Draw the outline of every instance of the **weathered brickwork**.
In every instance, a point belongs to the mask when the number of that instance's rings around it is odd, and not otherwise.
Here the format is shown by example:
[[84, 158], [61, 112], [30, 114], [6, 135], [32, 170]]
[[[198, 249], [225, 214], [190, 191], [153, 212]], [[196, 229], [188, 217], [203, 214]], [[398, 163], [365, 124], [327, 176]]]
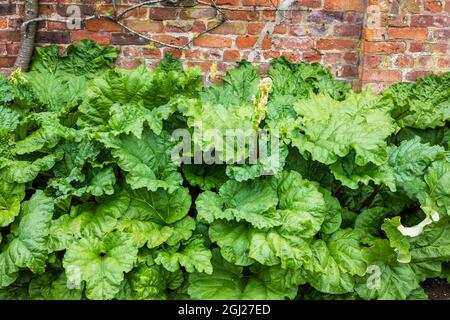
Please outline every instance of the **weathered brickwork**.
[[[89, 38], [101, 44], [109, 44], [118, 48], [121, 54], [116, 65], [122, 68], [133, 68], [142, 63], [151, 66], [157, 63], [168, 49], [188, 66], [198, 65], [207, 74], [215, 62], [220, 74], [240, 60], [247, 59], [259, 64], [262, 72], [266, 70], [271, 59], [283, 55], [294, 61], [319, 62], [330, 67], [338, 78], [350, 80], [357, 86], [371, 84], [378, 89], [399, 81], [412, 81], [419, 77], [430, 73], [450, 70], [449, 42], [450, 36], [450, 1], [410, 0], [216, 0], [217, 4], [228, 19], [224, 24], [195, 40], [186, 49], [176, 49], [158, 46], [105, 19], [96, 19], [88, 21], [75, 28], [64, 23], [50, 22], [40, 22], [36, 40], [39, 46], [57, 44], [63, 47], [74, 41]], [[201, 0], [192, 7], [172, 7], [159, 4], [140, 8], [129, 12], [123, 22], [130, 28], [154, 39], [177, 46], [183, 46], [196, 35], [217, 24], [221, 15], [213, 8], [205, 4], [207, 0]], [[23, 1], [0, 0], [0, 71], [7, 74], [11, 72], [19, 47], [21, 18], [23, 14]], [[72, 5], [76, 5], [83, 16], [112, 12], [111, 0], [40, 0], [40, 15], [60, 18], [69, 17], [74, 13]], [[123, 10], [141, 1], [137, 0], [118, 0], [117, 10]], [[288, 9], [277, 13], [275, 9], [286, 4]], [[368, 23], [364, 23], [365, 12]], [[274, 27], [267, 28], [268, 23]]]

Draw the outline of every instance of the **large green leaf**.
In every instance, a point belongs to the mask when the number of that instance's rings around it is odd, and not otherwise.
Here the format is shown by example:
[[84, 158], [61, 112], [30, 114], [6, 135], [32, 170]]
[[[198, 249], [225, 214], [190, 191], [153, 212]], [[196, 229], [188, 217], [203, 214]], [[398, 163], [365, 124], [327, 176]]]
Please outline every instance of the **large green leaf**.
[[352, 149], [355, 153], [355, 165], [362, 166], [371, 163], [378, 165], [385, 163], [387, 158], [386, 139], [395, 129], [387, 108], [383, 109], [376, 105], [379, 99], [367, 91], [360, 94], [350, 94], [347, 99], [339, 102], [326, 95], [314, 95], [308, 100], [301, 100], [297, 102], [294, 108], [299, 117], [290, 134], [293, 145], [297, 147], [303, 155], [325, 164], [332, 164], [349, 154]]
[[90, 299], [98, 300], [111, 299], [119, 292], [120, 285], [124, 278], [124, 273], [128, 272], [132, 269], [137, 257], [138, 251], [130, 237], [119, 233], [110, 233], [102, 239], [94, 237], [89, 237], [83, 238], [73, 243], [68, 249], [64, 257], [63, 263], [68, 280], [74, 282], [74, 286], [81, 286], [81, 281], [86, 281], [86, 296]]
[[19, 214], [20, 210], [20, 202], [24, 199], [25, 195], [25, 186], [21, 184], [9, 183], [4, 181], [0, 181], [0, 227], [4, 227], [7, 226], [14, 221], [15, 217]]
[[7, 244], [3, 249], [0, 255], [0, 286], [7, 286], [14, 281], [20, 268], [28, 268], [35, 273], [43, 272], [46, 266], [46, 262], [48, 254], [47, 249], [48, 237], [50, 224], [53, 214], [53, 202], [51, 198], [46, 197], [42, 191], [38, 190], [29, 201], [23, 203], [22, 210], [18, 221], [11, 226], [11, 235]]
[[120, 168], [127, 172], [127, 181], [133, 189], [146, 188], [152, 191], [156, 191], [159, 187], [172, 192], [182, 183], [182, 176], [177, 170], [178, 165], [173, 162], [171, 150], [174, 144], [169, 134], [163, 131], [160, 136], [146, 129], [140, 139], [131, 135], [123, 135], [119, 137], [110, 137], [104, 140], [106, 146], [112, 149], [110, 153], [115, 157]]
[[189, 276], [189, 282], [188, 293], [192, 299], [219, 300], [282, 300], [286, 297], [294, 298], [297, 290], [278, 290], [272, 287], [269, 283], [262, 281], [255, 277], [245, 277], [242, 273], [242, 268], [229, 263], [222, 259], [218, 251], [213, 251], [213, 271], [212, 275], [207, 275], [203, 273], [194, 273]]

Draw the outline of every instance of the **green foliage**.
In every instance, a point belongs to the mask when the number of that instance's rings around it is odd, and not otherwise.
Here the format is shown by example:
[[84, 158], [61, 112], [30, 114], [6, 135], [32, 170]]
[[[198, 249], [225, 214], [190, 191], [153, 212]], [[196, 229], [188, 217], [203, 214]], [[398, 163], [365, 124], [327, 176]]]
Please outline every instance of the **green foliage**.
[[[57, 47], [38, 48], [29, 73], [14, 72], [10, 77], [0, 76], [0, 299], [275, 299], [426, 299], [420, 283], [429, 277], [449, 279], [450, 243], [450, 74], [428, 77], [411, 84], [399, 83], [378, 96], [368, 91], [356, 94], [347, 83], [334, 79], [330, 72], [319, 64], [293, 63], [284, 58], [274, 59], [265, 79], [250, 62], [242, 62], [223, 77], [223, 84], [202, 86], [200, 69], [184, 70], [182, 63], [168, 54], [152, 71], [143, 66], [131, 71], [113, 69], [117, 51], [85, 40], [60, 52]], [[264, 129], [266, 140], [257, 147], [270, 153], [265, 157], [251, 149], [252, 141], [237, 136], [227, 137], [235, 129], [257, 138]], [[191, 137], [182, 159], [177, 158], [180, 144], [173, 132], [178, 128]], [[198, 154], [210, 156], [198, 163]], [[200, 134], [211, 129], [215, 134]]]

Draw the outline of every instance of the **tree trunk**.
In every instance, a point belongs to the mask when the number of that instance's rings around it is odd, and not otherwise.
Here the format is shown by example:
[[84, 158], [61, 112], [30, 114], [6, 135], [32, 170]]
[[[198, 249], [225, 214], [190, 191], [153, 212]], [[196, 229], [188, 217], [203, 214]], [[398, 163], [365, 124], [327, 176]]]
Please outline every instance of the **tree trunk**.
[[[37, 24], [38, 23], [34, 22], [26, 25], [22, 25], [21, 30], [21, 37], [20, 50], [17, 58], [15, 62], [15, 68], [19, 68], [23, 71], [27, 71], [34, 51], [35, 38], [36, 32]], [[37, 18], [38, 14], [39, 0], [25, 0], [25, 17], [24, 22]]]

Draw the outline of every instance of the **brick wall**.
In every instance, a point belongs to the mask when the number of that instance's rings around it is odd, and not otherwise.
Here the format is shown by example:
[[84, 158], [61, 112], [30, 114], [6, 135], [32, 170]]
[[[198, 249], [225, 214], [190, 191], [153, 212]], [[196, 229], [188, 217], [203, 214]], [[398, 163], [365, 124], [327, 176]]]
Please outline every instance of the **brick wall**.
[[[153, 66], [168, 49], [188, 66], [199, 65], [205, 73], [209, 71], [213, 62], [217, 62], [218, 71], [223, 72], [237, 61], [247, 59], [260, 64], [262, 72], [266, 69], [271, 58], [283, 55], [294, 61], [319, 62], [331, 68], [336, 77], [354, 82], [358, 86], [372, 83], [377, 89], [402, 80], [411, 80], [429, 73], [450, 70], [449, 44], [450, 34], [450, 1], [405, 0], [360, 0], [216, 0], [228, 20], [222, 26], [194, 41], [189, 48], [181, 50], [159, 47], [137, 36], [106, 20], [90, 20], [76, 30], [69, 30], [67, 24], [48, 22], [40, 23], [36, 41], [39, 46], [50, 44], [65, 46], [74, 41], [89, 38], [103, 44], [110, 44], [117, 47], [121, 53], [117, 65], [123, 68], [133, 68], [142, 63]], [[157, 40], [176, 45], [183, 45], [195, 35], [218, 23], [219, 16], [216, 10], [208, 6], [198, 4], [193, 7], [178, 8], [161, 5], [140, 8], [129, 13], [124, 21], [127, 26]], [[18, 50], [19, 28], [23, 11], [23, 1], [0, 0], [0, 71], [4, 73], [10, 72]], [[69, 16], [72, 12], [68, 10], [70, 5], [77, 4], [82, 14], [89, 15], [108, 12], [112, 9], [111, 0], [40, 0], [40, 15], [58, 15], [62, 17]], [[121, 0], [118, 9], [122, 10], [140, 1], [136, 0]], [[267, 36], [261, 36], [261, 32], [268, 23], [273, 25], [273, 31]], [[288, 10], [277, 14], [274, 9], [277, 5], [289, 3]], [[366, 6], [371, 10], [367, 14], [369, 25], [363, 23]], [[373, 23], [374, 14], [378, 20]]]
[[[380, 10], [380, 18], [379, 25], [370, 25], [365, 28], [362, 47], [363, 57], [361, 61], [361, 77], [363, 84], [372, 83], [377, 87], [384, 87], [399, 81], [413, 81], [420, 77], [427, 75], [433, 72], [437, 73], [450, 70], [450, 1], [422, 0], [404, 0], [400, 1], [374, 0], [369, 0], [369, 5], [376, 5]], [[372, 17], [377, 14], [372, 12]], [[369, 20], [371, 15], [369, 11]]]

